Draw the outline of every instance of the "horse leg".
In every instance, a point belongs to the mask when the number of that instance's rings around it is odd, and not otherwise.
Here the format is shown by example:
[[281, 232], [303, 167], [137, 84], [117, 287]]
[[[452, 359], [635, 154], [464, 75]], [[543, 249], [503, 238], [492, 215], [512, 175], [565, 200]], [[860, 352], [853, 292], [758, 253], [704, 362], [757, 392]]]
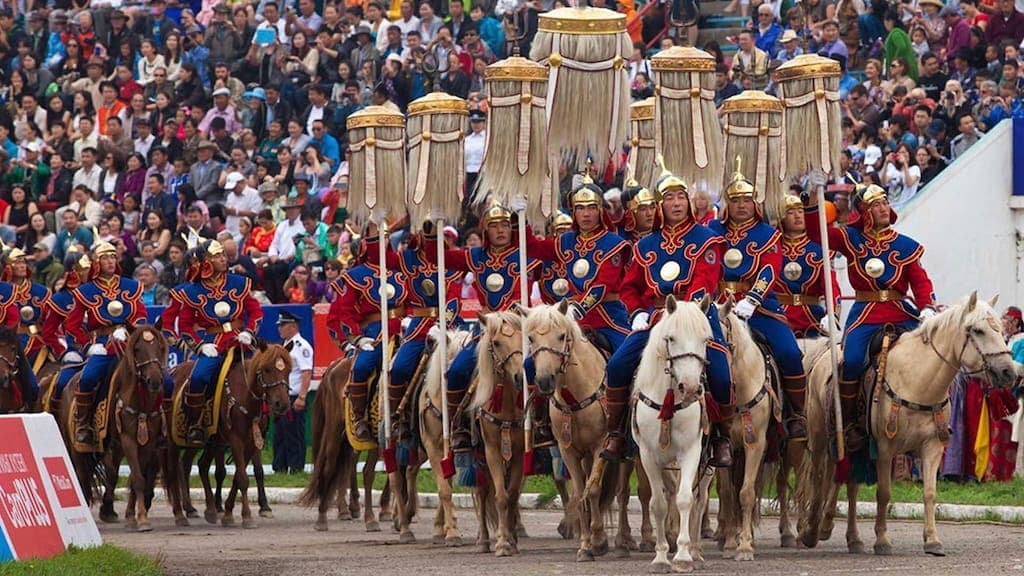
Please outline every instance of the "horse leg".
[[201, 454], [197, 463], [198, 471], [204, 492], [205, 502], [204, 519], [211, 524], [217, 524], [218, 512], [215, 502], [214, 493], [210, 481], [209, 472], [209, 468], [213, 459], [212, 448], [209, 444]]
[[416, 523], [418, 514], [418, 489], [417, 482], [420, 469], [420, 464], [407, 466], [405, 474], [407, 510], [408, 520], [408, 524]]
[[[104, 489], [102, 497], [101, 513], [105, 510], [116, 519], [117, 515], [114, 509], [114, 500], [115, 492], [119, 477], [119, 465], [123, 458], [123, 450], [121, 449], [119, 440], [115, 438], [115, 442], [112, 442], [108, 453], [101, 459], [101, 465], [105, 471], [104, 478]], [[140, 492], [140, 498], [145, 493]]]
[[702, 539], [715, 539], [715, 531], [711, 526], [711, 516], [707, 498], [706, 497], [702, 505], [701, 525], [700, 534]]
[[[500, 455], [494, 454], [494, 450], [489, 448], [485, 451], [487, 463], [493, 486], [493, 491], [497, 513], [497, 535], [494, 552], [496, 557], [506, 557], [514, 554], [513, 542], [515, 526], [515, 517], [506, 479], [505, 464]], [[513, 450], [513, 460], [516, 454]]]
[[737, 499], [737, 489], [732, 479], [733, 473], [727, 468], [718, 468], [715, 473], [720, 503], [718, 517], [718, 548], [723, 551], [723, 559], [733, 559], [738, 545], [737, 510], [738, 506]]
[[439, 514], [439, 519], [443, 519], [443, 534], [445, 546], [452, 547], [457, 547], [462, 546], [462, 540], [458, 530], [453, 499], [452, 485], [449, 479], [444, 478], [439, 459], [436, 468], [432, 461], [432, 467], [435, 471], [435, 475], [440, 503], [439, 510], [444, 515]]
[[675, 501], [680, 517], [680, 525], [676, 543], [676, 552], [671, 564], [673, 572], [690, 572], [694, 570], [694, 559], [691, 553], [691, 542], [696, 541], [699, 545], [699, 538], [701, 510], [694, 506], [694, 480], [697, 475], [701, 457], [699, 434], [694, 442], [684, 451], [680, 462], [679, 481], [676, 488]]
[[781, 547], [786, 548], [792, 548], [796, 547], [796, 539], [792, 528], [790, 516], [790, 492], [788, 480], [790, 471], [792, 467], [784, 461], [781, 461], [776, 476], [776, 482], [777, 496], [780, 512], [779, 524], [780, 540]]
[[491, 493], [491, 489], [490, 482], [479, 482], [476, 488], [476, 509], [478, 525], [478, 533], [476, 545], [478, 553], [490, 553], [489, 525], [489, 516], [492, 511], [493, 503]]
[[[655, 539], [651, 516], [651, 505], [653, 490], [645, 467], [641, 457], [641, 465], [636, 467], [638, 478], [638, 497], [640, 501], [642, 517], [641, 524], [641, 539], [638, 550], [642, 552], [651, 552], [655, 550]], [[628, 481], [623, 490], [628, 491]]]
[[[555, 485], [561, 502], [563, 506], [563, 514], [557, 529], [560, 536], [564, 539], [573, 539], [576, 535], [579, 519], [579, 509], [569, 505], [573, 498], [568, 489], [569, 483], [564, 479], [555, 478]], [[561, 461], [565, 461], [564, 455]]]
[[818, 540], [825, 541], [829, 539], [834, 528], [837, 506], [839, 490], [839, 485], [834, 483], [830, 486], [828, 495], [824, 506], [822, 522], [818, 531]]
[[618, 509], [618, 528], [615, 542], [614, 557], [623, 558], [630, 556], [630, 550], [636, 548], [636, 543], [631, 533], [628, 516], [628, 505], [630, 496], [629, 479], [635, 465], [635, 460], [623, 460], [617, 477], [618, 487], [616, 498]]
[[650, 509], [652, 517], [655, 542], [655, 556], [651, 563], [651, 571], [657, 573], [667, 573], [671, 571], [671, 564], [668, 559], [669, 546], [666, 533], [666, 521], [668, 510], [668, 503], [664, 486], [665, 479], [655, 454], [649, 452], [643, 445], [641, 451], [641, 460], [647, 477], [650, 490]]
[[695, 569], [702, 569], [705, 563], [702, 547], [703, 530], [704, 530], [703, 518], [707, 516], [709, 512], [709, 489], [714, 474], [708, 469], [704, 469], [700, 474], [694, 489], [696, 493], [696, 499], [694, 503], [695, 509], [695, 513], [700, 510], [701, 523], [695, 526], [691, 525], [691, 532], [690, 551]]
[[260, 450], [254, 450], [252, 459], [254, 474], [254, 478], [257, 486], [259, 510], [258, 515], [263, 518], [273, 518], [273, 512], [271, 508], [266, 494], [265, 479], [265, 474], [263, 469], [262, 456]]
[[199, 518], [198, 510], [193, 506], [190, 490], [190, 480], [191, 470], [196, 453], [195, 449], [184, 449], [176, 466], [179, 476], [179, 481], [182, 487], [182, 506], [188, 518]]
[[936, 523], [935, 519], [937, 474], [943, 451], [943, 447], [941, 443], [933, 439], [926, 442], [921, 451], [923, 463], [924, 521], [924, 551], [928, 554], [934, 556], [945, 556], [942, 544], [937, 535]]
[[[219, 447], [214, 449], [214, 462], [215, 466], [214, 470], [215, 486], [215, 505], [218, 513], [223, 513], [223, 504], [222, 491], [224, 482], [226, 478], [226, 447]], [[232, 455], [234, 461], [238, 459], [233, 450]]]
[[[604, 556], [608, 550], [608, 539], [604, 525], [605, 516], [601, 506], [602, 481], [608, 481], [613, 482], [618, 480], [618, 473], [611, 479], [598, 477], [592, 485], [593, 489], [584, 495], [588, 502], [589, 512], [591, 551], [596, 556]], [[584, 482], [590, 484], [590, 477], [595, 475], [594, 464], [600, 456], [598, 452], [582, 459], [583, 469], [589, 472]]]
[[562, 452], [563, 460], [569, 472], [572, 485], [569, 508], [573, 509], [579, 520], [578, 524], [579, 530], [579, 546], [576, 557], [577, 562], [594, 561], [594, 554], [591, 547], [592, 527], [592, 515], [596, 514], [600, 515], [600, 510], [596, 509], [593, 502], [585, 492], [587, 478], [584, 473], [583, 465], [577, 454], [567, 450]]
[[883, 439], [878, 444], [878, 458], [876, 464], [877, 475], [876, 498], [876, 511], [875, 530], [876, 540], [874, 546], [875, 555], [892, 555], [892, 547], [888, 537], [886, 516], [891, 494], [891, 475], [893, 456], [889, 443]]
[[409, 504], [406, 498], [407, 494], [407, 481], [405, 467], [400, 467], [396, 472], [389, 474], [394, 491], [394, 503], [395, 507], [394, 520], [395, 527], [399, 534], [399, 543], [406, 544], [415, 542], [415, 537], [409, 527], [409, 515], [408, 517]]
[[[373, 500], [372, 495], [376, 464], [379, 456], [379, 451], [375, 449], [367, 452], [367, 456], [362, 473], [365, 507], [363, 513], [365, 528], [367, 532], [381, 532], [380, 523], [376, 519], [373, 510]], [[386, 485], [381, 495], [381, 505], [383, 510], [385, 499], [385, 495], [390, 488]]]
[[744, 475], [739, 497], [741, 516], [740, 529], [736, 554], [736, 561], [752, 561], [754, 557], [754, 547], [753, 520], [757, 512], [755, 508], [758, 504], [758, 496], [756, 491], [757, 479], [765, 448], [765, 441], [762, 436], [757, 443], [746, 450], [744, 466]]
[[[350, 519], [356, 519], [360, 514], [360, 497], [359, 493], [357, 465], [358, 459], [358, 453], [353, 450], [354, 454], [347, 473], [349, 480], [348, 488], [347, 509]], [[341, 503], [345, 498], [339, 499], [339, 511], [341, 507]], [[339, 512], [339, 519], [345, 519], [341, 513]]]
[[147, 532], [152, 530], [148, 517], [146, 505], [138, 505], [138, 499], [143, 498], [147, 491], [145, 470], [143, 470], [139, 455], [139, 448], [131, 442], [125, 451], [125, 455], [129, 465], [130, 473], [129, 481], [130, 485], [130, 495], [125, 514], [127, 528], [143, 532]]
[[[846, 483], [848, 500], [847, 528], [846, 537], [849, 554], [862, 554], [864, 551], [864, 545], [859, 535], [856, 512], [858, 495], [860, 485], [854, 482]], [[835, 490], [838, 492], [838, 485]], [[833, 506], [833, 516], [835, 506]]]
[[181, 484], [182, 475], [179, 466], [179, 456], [177, 450], [168, 438], [166, 447], [159, 449], [161, 470], [165, 482], [168, 499], [172, 508], [176, 526], [183, 527], [190, 524], [183, 508], [183, 490], [187, 492], [187, 485], [183, 488]]

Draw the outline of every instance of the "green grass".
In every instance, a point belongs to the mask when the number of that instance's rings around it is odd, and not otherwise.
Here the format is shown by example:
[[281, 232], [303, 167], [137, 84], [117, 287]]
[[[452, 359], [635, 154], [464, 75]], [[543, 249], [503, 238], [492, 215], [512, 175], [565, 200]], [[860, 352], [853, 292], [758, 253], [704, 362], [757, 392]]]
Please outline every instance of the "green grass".
[[101, 547], [83, 549], [72, 547], [62, 554], [52, 558], [21, 561], [0, 564], [0, 576], [18, 576], [22, 575], [49, 576], [158, 576], [161, 574], [160, 562], [105, 543]]

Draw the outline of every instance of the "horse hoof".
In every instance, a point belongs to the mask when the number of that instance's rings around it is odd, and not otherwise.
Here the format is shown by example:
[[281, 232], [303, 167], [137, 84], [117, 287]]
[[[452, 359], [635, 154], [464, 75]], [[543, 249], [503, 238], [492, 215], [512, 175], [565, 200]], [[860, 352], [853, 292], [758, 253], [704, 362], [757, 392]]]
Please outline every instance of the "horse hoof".
[[640, 552], [648, 553], [650, 552], [654, 552], [655, 548], [655, 542], [647, 540], [642, 540], [639, 545], [638, 550]]
[[197, 510], [195, 509], [191, 509], [186, 511], [186, 517], [190, 519], [196, 519], [200, 518], [200, 516]]
[[595, 543], [592, 543], [591, 550], [594, 556], [599, 557], [606, 555], [608, 553], [609, 547], [608, 541], [606, 539]]
[[701, 531], [701, 538], [705, 540], [711, 540], [715, 538], [715, 531], [710, 528], [703, 528]]
[[130, 532], [131, 531], [136, 531], [138, 527], [138, 526], [137, 522], [133, 519], [131, 520], [127, 520], [125, 523], [125, 530]]
[[630, 557], [631, 552], [629, 547], [624, 545], [625, 546], [616, 546], [613, 551], [613, 558], [626, 558]]
[[415, 535], [410, 531], [405, 531], [400, 534], [399, 539], [399, 544], [411, 544], [416, 542]]
[[800, 542], [804, 547], [809, 548], [815, 548], [819, 540], [816, 533], [807, 532], [800, 535]]
[[796, 538], [792, 535], [788, 534], [781, 537], [781, 548], [797, 548], [797, 543]]
[[204, 512], [204, 517], [207, 523], [212, 524], [216, 524], [218, 519], [218, 513], [214, 510], [208, 510]]
[[259, 517], [267, 519], [273, 519], [274, 517], [273, 511], [269, 509], [261, 509], [258, 513]]
[[432, 545], [436, 546], [440, 546], [445, 544], [445, 539], [443, 535], [434, 535], [432, 539]]
[[705, 566], [705, 562], [703, 558], [698, 559], [694, 557], [693, 564], [694, 570], [703, 570]]
[[115, 513], [111, 512], [107, 512], [101, 511], [100, 516], [101, 521], [105, 523], [120, 523], [120, 518]]
[[557, 530], [562, 539], [569, 540], [574, 538], [574, 531], [572, 525], [564, 519], [558, 524]]
[[937, 542], [931, 543], [925, 543], [924, 548], [925, 553], [929, 555], [938, 557], [942, 557], [946, 556], [941, 543]]
[[377, 521], [372, 520], [367, 522], [366, 523], [365, 527], [367, 532], [382, 532], [380, 525]]
[[578, 562], [595, 562], [594, 554], [590, 550], [582, 550], [582, 549], [577, 551], [576, 560]]
[[750, 562], [754, 560], [754, 553], [751, 551], [737, 551], [734, 558], [736, 561], [743, 562]]
[[175, 525], [179, 527], [186, 527], [190, 525], [190, 523], [187, 517], [179, 517], [175, 519]]
[[314, 526], [315, 531], [325, 532], [328, 531], [328, 525], [326, 521], [317, 521]]
[[865, 552], [865, 548], [863, 542], [858, 541], [848, 542], [848, 553], [853, 554], [862, 554]]
[[394, 520], [392, 513], [382, 511], [379, 515], [378, 520], [382, 523], [390, 522]]
[[831, 528], [829, 529], [823, 529], [819, 531], [818, 537], [819, 541], [827, 541], [831, 538], [832, 530]]
[[652, 561], [650, 568], [650, 573], [660, 574], [671, 573], [672, 569], [672, 565], [667, 561]]
[[875, 555], [883, 556], [887, 556], [892, 555], [892, 548], [891, 544], [887, 543], [876, 543], [874, 546], [874, 551]]
[[445, 538], [444, 543], [445, 547], [461, 547], [463, 544], [462, 538], [459, 536], [453, 536]]
[[243, 519], [242, 524], [243, 529], [254, 529], [258, 527], [257, 522], [253, 519]]
[[139, 525], [136, 531], [141, 533], [150, 532], [153, 530], [152, 525], [147, 522], [145, 523], [139, 524]]
[[347, 511], [343, 512], [339, 512], [337, 516], [337, 520], [342, 521], [349, 521], [353, 520], [353, 516]]
[[495, 547], [495, 551], [494, 553], [496, 557], [511, 557], [514, 553], [513, 547], [509, 544], [503, 544]]
[[221, 523], [223, 527], [233, 527], [235, 524], [235, 520], [233, 516], [226, 515], [221, 518]]
[[691, 561], [672, 561], [672, 573], [690, 573], [694, 571], [694, 563]]

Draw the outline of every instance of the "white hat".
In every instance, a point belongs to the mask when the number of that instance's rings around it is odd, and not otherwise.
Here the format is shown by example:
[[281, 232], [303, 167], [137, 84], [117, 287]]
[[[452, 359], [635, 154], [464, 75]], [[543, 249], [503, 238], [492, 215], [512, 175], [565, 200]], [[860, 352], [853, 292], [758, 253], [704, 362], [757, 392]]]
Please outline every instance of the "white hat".
[[225, 188], [231, 190], [235, 188], [237, 184], [245, 180], [245, 176], [240, 172], [232, 172], [227, 176], [226, 181]]
[[222, 87], [217, 89], [213, 91], [212, 96], [219, 96], [223, 95], [226, 96], [230, 96], [231, 94], [230, 90], [226, 88]]
[[401, 56], [395, 53], [390, 53], [386, 59], [386, 61], [395, 61], [401, 63], [403, 62]]
[[24, 150], [31, 152], [40, 152], [41, 148], [37, 142], [34, 141], [29, 143], [24, 146]]

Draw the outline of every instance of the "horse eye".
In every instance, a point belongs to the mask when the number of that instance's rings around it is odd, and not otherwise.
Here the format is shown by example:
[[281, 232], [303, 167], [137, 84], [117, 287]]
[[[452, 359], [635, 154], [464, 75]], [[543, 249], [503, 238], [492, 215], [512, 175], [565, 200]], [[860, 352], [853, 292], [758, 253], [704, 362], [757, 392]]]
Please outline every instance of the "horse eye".
[[559, 340], [563, 342], [565, 341], [566, 337], [566, 335], [565, 334], [561, 334], [559, 337]]

